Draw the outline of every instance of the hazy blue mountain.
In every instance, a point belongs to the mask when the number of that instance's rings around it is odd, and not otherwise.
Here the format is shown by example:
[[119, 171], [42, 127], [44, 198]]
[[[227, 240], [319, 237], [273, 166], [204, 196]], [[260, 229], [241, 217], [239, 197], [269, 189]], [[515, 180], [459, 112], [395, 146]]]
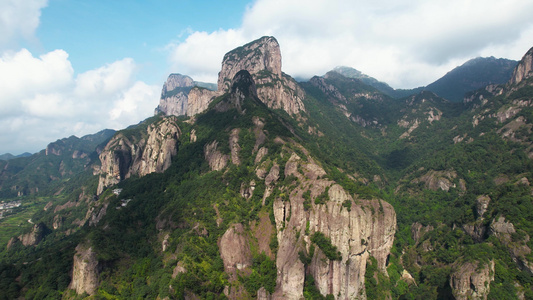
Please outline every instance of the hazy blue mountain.
[[425, 89], [433, 92], [453, 102], [462, 102], [465, 93], [479, 89], [491, 84], [502, 84], [507, 82], [511, 77], [512, 73], [518, 62], [517, 61], [500, 58], [498, 59], [491, 57], [485, 58], [480, 57], [470, 60], [462, 65], [455, 68], [439, 79], [425, 87]]
[[462, 102], [465, 93], [479, 89], [491, 84], [501, 84], [507, 82], [510, 78], [514, 68], [518, 62], [513, 60], [491, 57], [485, 58], [480, 57], [470, 60], [462, 65], [455, 68], [441, 78], [426, 86], [410, 89], [393, 89], [388, 84], [366, 75], [355, 69], [348, 67], [337, 67], [332, 70], [347, 77], [359, 79], [363, 82], [376, 88], [382, 92], [394, 98], [401, 98], [418, 93], [423, 90], [428, 90], [452, 102]]
[[8, 160], [16, 158], [25, 157], [31, 156], [32, 154], [28, 152], [23, 153], [18, 155], [12, 155], [11, 153], [7, 153], [0, 155], [0, 160]]

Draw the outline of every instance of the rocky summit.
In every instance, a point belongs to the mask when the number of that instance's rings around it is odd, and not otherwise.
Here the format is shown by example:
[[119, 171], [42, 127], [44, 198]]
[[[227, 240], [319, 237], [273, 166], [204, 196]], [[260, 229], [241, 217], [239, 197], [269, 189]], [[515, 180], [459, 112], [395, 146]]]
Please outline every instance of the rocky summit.
[[230, 89], [233, 78], [240, 70], [246, 70], [251, 74], [257, 87], [258, 95], [262, 102], [274, 109], [281, 109], [290, 114], [295, 114], [306, 109], [301, 101], [305, 96], [305, 92], [301, 89], [295, 80], [281, 71], [281, 53], [279, 44], [274, 37], [264, 37], [229, 52], [224, 56], [218, 80], [218, 92], [211, 91], [204, 88], [194, 86], [194, 82], [190, 77], [172, 73], [163, 87], [160, 103], [154, 112], [166, 115], [182, 115], [193, 116], [206, 110], [208, 106], [214, 99]]
[[[533, 298], [533, 224], [533, 136], [532, 47], [501, 84], [483, 80], [506, 73], [496, 65], [494, 73], [478, 77], [477, 72], [450, 72], [459, 83], [488, 82], [482, 88], [467, 92], [463, 102], [454, 102], [431, 90], [402, 91], [404, 96], [393, 95], [390, 87], [353, 69], [341, 68], [299, 83], [282, 71], [280, 46], [274, 37], [262, 37], [225, 54], [217, 82], [218, 90], [180, 74], [171, 74], [164, 85], [155, 116], [117, 132], [108, 130], [80, 138], [74, 136], [54, 142], [32, 156], [0, 160], [0, 274], [0, 298], [15, 299], [527, 299]], [[446, 84], [457, 95], [465, 94], [464, 85]], [[486, 60], [478, 60], [462, 65], [468, 67]], [[501, 65], [509, 66], [513, 61], [502, 61]]]

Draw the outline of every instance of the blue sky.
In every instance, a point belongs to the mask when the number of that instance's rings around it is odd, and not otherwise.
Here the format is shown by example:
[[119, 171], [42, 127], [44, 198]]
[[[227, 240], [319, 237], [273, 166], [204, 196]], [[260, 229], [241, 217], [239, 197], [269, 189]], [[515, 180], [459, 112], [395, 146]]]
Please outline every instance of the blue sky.
[[189, 32], [200, 31], [212, 32], [224, 28], [239, 28], [246, 7], [251, 1], [234, 0], [230, 2], [220, 1], [193, 0], [177, 1], [168, 0], [156, 1], [125, 0], [103, 1], [63, 0], [50, 0], [47, 7], [43, 8], [39, 27], [36, 31], [37, 44], [31, 45], [37, 53], [45, 53], [59, 48], [69, 52], [69, 58], [75, 71], [82, 72], [92, 69], [97, 66], [116, 61], [126, 57], [132, 57], [142, 68], [137, 78], [148, 81], [165, 81], [167, 73], [172, 72], [165, 49], [170, 42], [179, 42], [184, 40]]
[[73, 135], [80, 137], [106, 128], [121, 129], [151, 116], [158, 103], [162, 85], [170, 72], [186, 74], [199, 81], [216, 82], [222, 58], [227, 51], [265, 35], [275, 36], [281, 45], [283, 71], [299, 80], [322, 74], [340, 65], [353, 67], [396, 88], [411, 88], [429, 84], [471, 58], [492, 56], [519, 60], [533, 45], [533, 0], [373, 0], [234, 0], [230, 1], [154, 0], [0, 0], [0, 153], [37, 152], [55, 140]]

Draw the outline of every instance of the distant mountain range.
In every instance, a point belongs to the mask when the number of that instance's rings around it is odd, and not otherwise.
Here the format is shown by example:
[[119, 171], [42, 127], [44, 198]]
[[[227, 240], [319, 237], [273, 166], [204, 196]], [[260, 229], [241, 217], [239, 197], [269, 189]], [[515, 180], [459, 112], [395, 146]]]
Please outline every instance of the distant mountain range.
[[348, 67], [337, 67], [332, 70], [347, 77], [358, 79], [367, 84], [394, 98], [400, 98], [414, 94], [424, 90], [430, 91], [452, 102], [462, 102], [465, 94], [472, 91], [479, 89], [491, 84], [502, 84], [507, 82], [510, 78], [514, 69], [518, 62], [513, 60], [490, 57], [485, 58], [479, 57], [470, 60], [452, 70], [441, 78], [426, 86], [412, 89], [394, 89], [387, 84], [365, 74], [355, 69]]
[[16, 158], [25, 157], [31, 156], [32, 154], [28, 152], [26, 152], [19, 155], [12, 155], [11, 153], [7, 153], [0, 155], [0, 160], [8, 160]]

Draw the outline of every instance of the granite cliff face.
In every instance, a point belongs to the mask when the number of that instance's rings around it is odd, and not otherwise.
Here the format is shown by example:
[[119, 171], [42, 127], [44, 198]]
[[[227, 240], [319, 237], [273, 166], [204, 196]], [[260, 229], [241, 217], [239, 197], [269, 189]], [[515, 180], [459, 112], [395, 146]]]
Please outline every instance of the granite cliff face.
[[187, 116], [194, 116], [205, 111], [208, 107], [211, 102], [218, 96], [220, 96], [219, 92], [212, 91], [205, 88], [199, 87], [195, 87], [190, 90], [188, 97], [188, 105]]
[[512, 85], [517, 84], [533, 76], [533, 48], [531, 48], [523, 57], [515, 69], [509, 83]]
[[154, 113], [158, 114], [179, 116], [184, 115], [189, 116], [193, 116], [206, 110], [209, 104], [219, 93], [200, 86], [198, 82], [193, 81], [191, 77], [179, 74], [170, 74], [167, 80], [163, 86], [160, 102]]
[[165, 83], [162, 90], [162, 97], [167, 95], [171, 92], [178, 88], [191, 87], [195, 85], [193, 80], [190, 76], [184, 75], [173, 73], [174, 74], [170, 74]]
[[[257, 291], [257, 295], [267, 299], [302, 299], [305, 276], [313, 276], [316, 285], [322, 295], [332, 294], [338, 299], [365, 299], [365, 274], [367, 260], [372, 256], [376, 258], [380, 270], [384, 272], [396, 229], [396, 215], [391, 205], [379, 199], [360, 199], [357, 194], [351, 194], [334, 181], [327, 178], [327, 172], [314, 160], [306, 149], [294, 141], [270, 136], [265, 129], [266, 119], [253, 115], [254, 128], [232, 128], [227, 140], [211, 141], [204, 146], [204, 156], [212, 171], [227, 172], [232, 166], [241, 164], [240, 152], [244, 146], [240, 145], [239, 134], [247, 131], [255, 135], [254, 151], [255, 178], [241, 184], [241, 195], [246, 199], [252, 199], [256, 185], [264, 186], [262, 201], [264, 206], [268, 197], [273, 196], [273, 214], [275, 225], [274, 234], [279, 246], [275, 257], [277, 272], [276, 288], [271, 295], [265, 290]], [[256, 248], [265, 248], [265, 242], [271, 239], [271, 234], [258, 233], [251, 239], [251, 233], [242, 228], [254, 228], [254, 221], [247, 225], [243, 224], [232, 224], [219, 241], [219, 248], [226, 271], [234, 281], [236, 272], [245, 272], [251, 264], [251, 244]], [[226, 98], [212, 109], [221, 112], [235, 107], [240, 114], [247, 114], [243, 102], [252, 99], [259, 100], [256, 95], [253, 74], [242, 70], [234, 75]], [[324, 235], [338, 251], [338, 258], [328, 257], [312, 238], [315, 233]], [[264, 143], [270, 139], [282, 149], [283, 161], [271, 156]], [[226, 288], [226, 295], [231, 299], [237, 299], [246, 292], [233, 284]], [[228, 149], [226, 154], [219, 149]], [[299, 149], [299, 155], [292, 149]], [[282, 175], [285, 182], [279, 181]], [[293, 178], [291, 183], [286, 178]], [[301, 260], [305, 255], [306, 261]]]
[[188, 104], [188, 96], [189, 92], [194, 85], [194, 81], [191, 77], [179, 74], [170, 74], [167, 80], [163, 86], [160, 102], [155, 110], [155, 114], [162, 113], [165, 115], [174, 115], [178, 116], [187, 114]]
[[[314, 277], [316, 286], [323, 295], [332, 294], [338, 299], [365, 299], [365, 275], [367, 259], [371, 256], [376, 258], [379, 268], [384, 271], [396, 229], [396, 216], [393, 208], [389, 204], [378, 199], [368, 200], [359, 199], [357, 195], [351, 195], [339, 185], [332, 181], [322, 178], [326, 173], [320, 166], [307, 157], [307, 162], [294, 153], [285, 166], [285, 176], [295, 176], [300, 184], [290, 192], [289, 201], [278, 199], [274, 202], [274, 209], [279, 247], [277, 258], [278, 278], [274, 298], [293, 299], [301, 299], [306, 272]], [[336, 260], [329, 259], [319, 246], [312, 242], [311, 237], [318, 232], [324, 234], [339, 251], [341, 257]], [[309, 265], [304, 264], [299, 257], [301, 252], [309, 257]], [[304, 194], [309, 191], [310, 203], [304, 204]], [[318, 197], [326, 198], [326, 202], [315, 201]]]
[[259, 99], [269, 107], [275, 109], [282, 109], [291, 114], [296, 114], [301, 111], [305, 110], [302, 100], [305, 96], [305, 92], [298, 85], [295, 80], [281, 71], [281, 53], [279, 45], [277, 41], [274, 37], [264, 37], [228, 52], [224, 57], [218, 80], [218, 91], [223, 92], [228, 91], [231, 87], [231, 83], [235, 75], [242, 70], [247, 70], [252, 76], [257, 87], [257, 92]]
[[7, 244], [7, 248], [9, 249], [17, 243], [21, 243], [22, 245], [27, 247], [30, 246], [34, 246], [38, 245], [49, 232], [49, 230], [44, 223], [38, 223], [33, 226], [30, 232], [24, 234], [17, 237], [12, 237]]
[[100, 175], [99, 183], [97, 193], [101, 194], [106, 187], [117, 183], [134, 175], [143, 176], [153, 172], [163, 172], [170, 166], [172, 157], [176, 155], [178, 150], [178, 140], [181, 134], [181, 131], [174, 116], [170, 116], [149, 125], [144, 133], [143, 131], [141, 136], [129, 135], [125, 132], [120, 132], [111, 139], [100, 154], [101, 167], [94, 172]]
[[219, 74], [218, 83], [218, 91], [226, 91], [230, 89], [232, 80], [239, 70], [246, 70], [251, 74], [257, 74], [262, 71], [271, 73], [278, 76], [282, 75], [281, 66], [281, 53], [279, 45], [276, 39], [272, 37], [264, 37], [235, 49], [225, 54], [222, 63], [222, 68]]
[[76, 253], [74, 257], [74, 261], [72, 273], [72, 280], [68, 288], [75, 290], [77, 294], [81, 294], [86, 293], [93, 296], [96, 292], [98, 287], [98, 277], [99, 273], [98, 268], [98, 261], [92, 247], [82, 244], [81, 244], [76, 247]]
[[450, 275], [450, 284], [454, 296], [456, 300], [478, 299], [486, 299], [490, 291], [490, 285], [493, 280], [494, 282], [494, 261], [491, 261], [485, 264], [478, 262], [469, 262], [456, 266], [456, 271]]

